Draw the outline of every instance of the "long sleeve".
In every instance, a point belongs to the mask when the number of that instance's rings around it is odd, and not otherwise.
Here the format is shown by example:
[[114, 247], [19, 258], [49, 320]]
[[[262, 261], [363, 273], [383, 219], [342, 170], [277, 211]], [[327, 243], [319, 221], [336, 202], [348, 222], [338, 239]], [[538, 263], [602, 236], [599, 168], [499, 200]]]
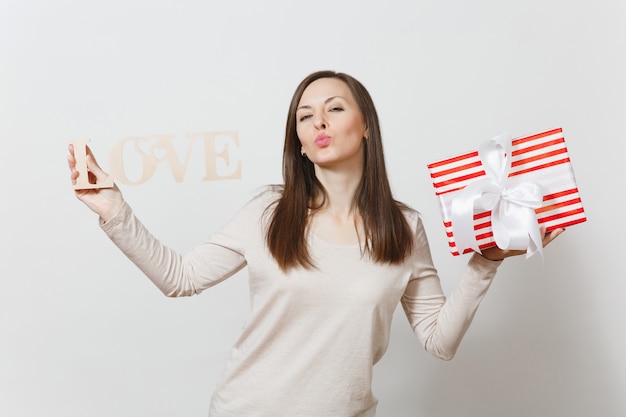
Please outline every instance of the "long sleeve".
[[413, 274], [402, 297], [402, 306], [414, 331], [428, 352], [441, 359], [448, 360], [453, 358], [465, 334], [471, 323], [481, 301], [485, 295], [501, 262], [488, 260], [477, 254], [473, 254], [469, 260], [466, 268], [456, 288], [447, 299], [443, 292], [437, 272], [433, 264], [427, 239], [421, 220], [418, 220], [416, 235]]
[[125, 203], [117, 214], [100, 226], [115, 244], [165, 295], [173, 297], [194, 295], [230, 277], [246, 265], [245, 253], [249, 236], [253, 228], [259, 227], [260, 220], [259, 213], [263, 212], [264, 199], [257, 196], [241, 209], [229, 223], [209, 239], [183, 256], [162, 243], [152, 235], [133, 213], [129, 205]]

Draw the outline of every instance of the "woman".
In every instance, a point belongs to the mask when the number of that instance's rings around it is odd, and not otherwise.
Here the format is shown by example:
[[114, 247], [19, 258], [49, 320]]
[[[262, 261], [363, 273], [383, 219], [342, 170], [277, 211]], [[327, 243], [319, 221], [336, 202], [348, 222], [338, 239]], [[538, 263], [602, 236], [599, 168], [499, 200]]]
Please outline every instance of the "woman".
[[[210, 417], [272, 416], [328, 416], [339, 417], [374, 416], [377, 402], [371, 391], [372, 368], [387, 348], [393, 313], [400, 301], [415, 333], [427, 351], [447, 361], [453, 357], [503, 258], [523, 253], [492, 248], [472, 255], [457, 287], [448, 299], [443, 294], [419, 213], [393, 200], [386, 173], [378, 118], [371, 97], [361, 83], [348, 75], [325, 71], [313, 73], [301, 82], [293, 97], [288, 114], [283, 159], [284, 186], [268, 188], [244, 206], [229, 224], [187, 255], [179, 255], [156, 240], [135, 217], [118, 189], [76, 190], [77, 197], [100, 216], [101, 227], [120, 248], [167, 296], [195, 295], [248, 266], [252, 306], [250, 316], [234, 348], [211, 402]], [[88, 150], [87, 162], [92, 183], [105, 181], [107, 177]], [[76, 163], [70, 147], [69, 164], [73, 183], [77, 178]], [[560, 229], [544, 236], [544, 246], [561, 233]]]

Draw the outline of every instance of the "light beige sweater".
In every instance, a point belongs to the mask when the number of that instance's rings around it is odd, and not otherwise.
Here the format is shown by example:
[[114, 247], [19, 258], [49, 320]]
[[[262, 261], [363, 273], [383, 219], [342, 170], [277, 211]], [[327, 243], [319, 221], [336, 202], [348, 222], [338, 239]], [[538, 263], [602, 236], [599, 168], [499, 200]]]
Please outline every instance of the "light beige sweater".
[[437, 273], [433, 265], [426, 235], [418, 212], [411, 211], [405, 214], [416, 235], [413, 253], [400, 265], [377, 264], [362, 254], [359, 246], [341, 246], [328, 243], [313, 235], [309, 236], [309, 247], [318, 269], [297, 269], [283, 274], [265, 246], [266, 209], [279, 196], [275, 191], [267, 190], [251, 200], [224, 228], [184, 257], [156, 240], [133, 214], [127, 204], [102, 227], [117, 246], [168, 296], [187, 296], [199, 293], [247, 266], [251, 300], [251, 313], [235, 346], [212, 399], [209, 416], [214, 417], [357, 417], [374, 417], [377, 403], [371, 389], [373, 365], [383, 356], [388, 344], [393, 314], [400, 301], [415, 333], [427, 351], [445, 360], [453, 357], [499, 264], [473, 254], [457, 287], [446, 301]]

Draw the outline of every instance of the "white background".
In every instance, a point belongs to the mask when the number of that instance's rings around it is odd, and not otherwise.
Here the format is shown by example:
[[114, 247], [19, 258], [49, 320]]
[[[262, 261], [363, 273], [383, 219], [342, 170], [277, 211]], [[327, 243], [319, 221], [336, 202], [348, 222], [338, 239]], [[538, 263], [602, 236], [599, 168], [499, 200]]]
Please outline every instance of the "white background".
[[506, 260], [453, 362], [441, 362], [425, 354], [398, 311], [388, 352], [374, 370], [380, 417], [626, 416], [626, 349], [623, 202], [623, 148], [626, 101], [626, 2], [620, 0], [410, 1], [159, 1], [0, 0], [0, 311], [0, 416], [35, 416], [206, 416], [210, 395], [248, 311], [245, 271], [195, 298], [166, 299], [108, 240], [98, 227], [96, 216], [75, 199], [68, 179], [66, 143], [88, 137], [103, 166], [114, 143], [128, 136], [237, 130], [240, 138], [241, 180], [202, 182], [192, 166], [182, 183], [176, 183], [166, 167], [144, 185], [120, 187], [137, 214], [161, 240], [184, 253], [217, 229], [263, 184], [280, 182], [283, 130], [289, 99], [298, 82], [315, 69], [334, 69], [354, 75], [371, 91], [380, 114], [390, 176], [396, 196], [422, 212], [446, 293], [453, 289], [467, 258], [449, 255], [426, 163], [471, 149], [505, 130], [518, 137], [562, 126], [589, 221], [571, 228], [546, 250], [544, 263], [539, 257]]

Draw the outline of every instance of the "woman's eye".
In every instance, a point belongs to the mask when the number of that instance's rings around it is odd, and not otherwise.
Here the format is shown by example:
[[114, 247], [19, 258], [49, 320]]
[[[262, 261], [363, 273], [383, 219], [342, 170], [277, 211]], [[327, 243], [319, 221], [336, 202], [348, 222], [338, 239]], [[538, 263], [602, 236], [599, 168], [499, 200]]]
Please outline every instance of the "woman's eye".
[[304, 115], [300, 117], [299, 120], [301, 122], [302, 122], [311, 117], [311, 115]]
[[343, 111], [343, 108], [339, 107], [333, 107], [329, 110], [332, 112], [336, 112]]

